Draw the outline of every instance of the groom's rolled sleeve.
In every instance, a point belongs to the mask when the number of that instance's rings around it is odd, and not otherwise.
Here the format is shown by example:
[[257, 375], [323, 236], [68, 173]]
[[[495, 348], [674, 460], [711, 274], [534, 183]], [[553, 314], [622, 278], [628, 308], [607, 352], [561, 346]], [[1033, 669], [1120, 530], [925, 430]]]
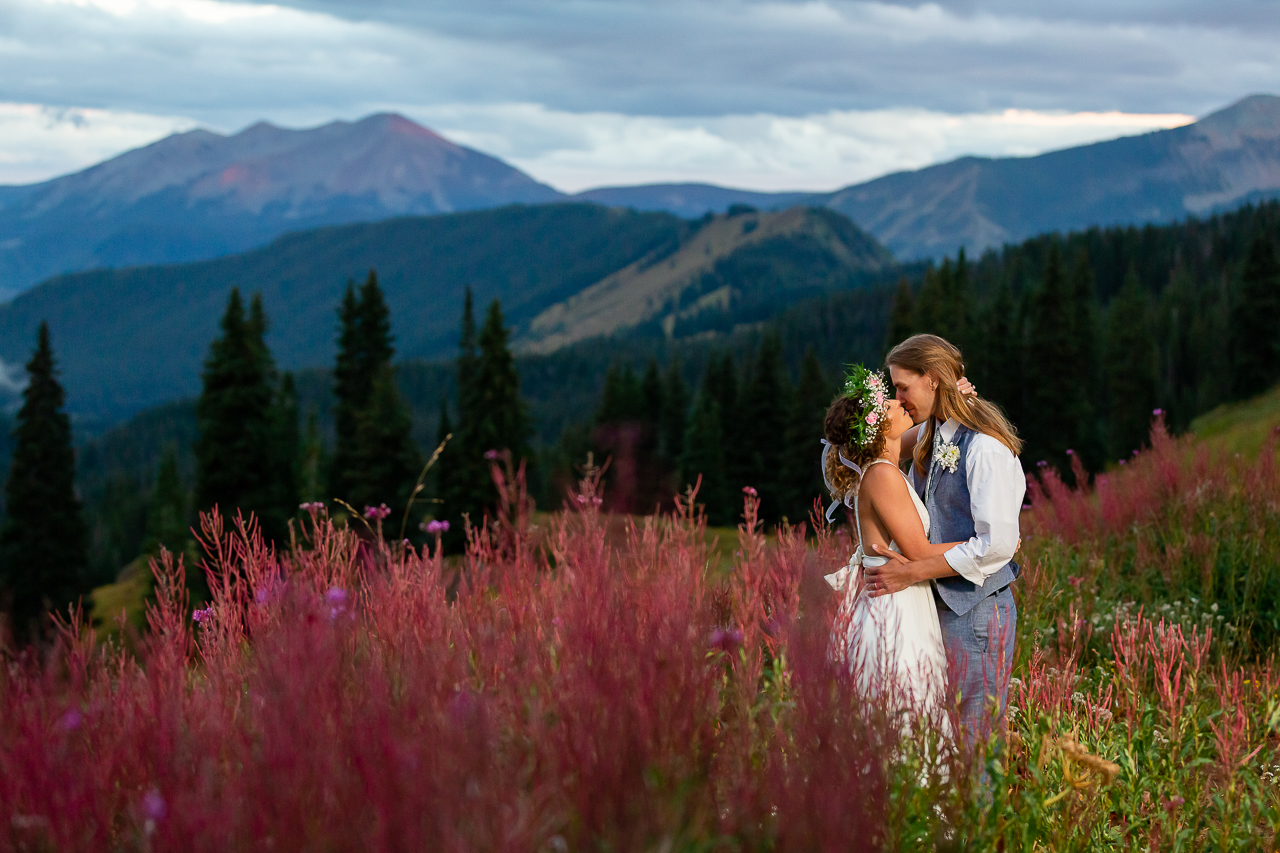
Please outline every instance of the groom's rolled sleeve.
[[948, 564], [960, 575], [978, 586], [982, 586], [986, 578], [1010, 562], [1016, 550], [1019, 537], [1019, 516], [1026, 490], [1025, 477], [1018, 459], [999, 441], [987, 435], [977, 435], [971, 443], [966, 458], [966, 474], [975, 529], [975, 537], [950, 549], [944, 556]]

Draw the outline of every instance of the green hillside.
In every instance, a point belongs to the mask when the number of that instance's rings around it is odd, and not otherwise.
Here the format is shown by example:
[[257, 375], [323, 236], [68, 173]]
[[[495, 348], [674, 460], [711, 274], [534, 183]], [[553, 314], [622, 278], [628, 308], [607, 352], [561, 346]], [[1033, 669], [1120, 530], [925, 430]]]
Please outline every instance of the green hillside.
[[[586, 291], [596, 293], [620, 271], [638, 272], [651, 289], [643, 299], [681, 309], [682, 334], [702, 330], [686, 323], [698, 313], [679, 301], [702, 288], [720, 289], [725, 297], [705, 312], [722, 329], [767, 318], [801, 297], [865, 284], [896, 272], [889, 253], [837, 213], [799, 209], [774, 215], [746, 211], [689, 222], [664, 213], [644, 213], [589, 204], [563, 204], [400, 219], [295, 233], [255, 251], [202, 263], [88, 272], [52, 279], [0, 308], [0, 360], [24, 362], [37, 323], [48, 319], [68, 395], [68, 406], [82, 430], [97, 431], [141, 409], [198, 393], [201, 366], [230, 288], [261, 292], [271, 324], [267, 340], [281, 369], [321, 368], [333, 361], [337, 303], [347, 280], [376, 269], [390, 308], [399, 361], [448, 357], [455, 347], [464, 287], [470, 286], [479, 306], [498, 298], [518, 337], [540, 313]], [[570, 317], [555, 342], [541, 340], [540, 352], [651, 320], [653, 312], [615, 305], [604, 327]], [[683, 261], [696, 253], [697, 264]]]
[[361, 279], [376, 267], [391, 310], [399, 358], [429, 358], [450, 354], [456, 339], [463, 287], [471, 286], [480, 305], [498, 297], [510, 321], [517, 323], [642, 257], [659, 257], [674, 250], [694, 225], [665, 213], [641, 213], [581, 203], [532, 207], [518, 206], [445, 216], [406, 218], [295, 233], [253, 252], [200, 263], [87, 272], [52, 279], [0, 307], [0, 358], [10, 363], [25, 362], [39, 321], [48, 320], [67, 391], [70, 410], [82, 419], [112, 422], [145, 407], [198, 393], [201, 365], [231, 287], [260, 292], [272, 324], [267, 340], [282, 369], [321, 366], [333, 360], [337, 304], [348, 278]]
[[1190, 426], [1190, 431], [1202, 439], [1236, 453], [1247, 455], [1256, 454], [1266, 439], [1280, 432], [1280, 385], [1267, 393], [1245, 401], [1221, 406], [1195, 419]]

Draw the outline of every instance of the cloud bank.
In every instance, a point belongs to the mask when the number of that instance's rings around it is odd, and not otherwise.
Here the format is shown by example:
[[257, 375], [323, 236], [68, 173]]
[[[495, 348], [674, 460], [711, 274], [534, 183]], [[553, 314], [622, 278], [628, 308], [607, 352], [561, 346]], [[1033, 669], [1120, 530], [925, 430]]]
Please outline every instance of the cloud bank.
[[[1280, 91], [1280, 4], [1257, 2], [1047, 0], [1037, 4], [998, 0], [953, 0], [926, 4], [832, 0], [443, 0], [286, 0], [272, 4], [215, 0], [10, 0], [0, 8], [0, 101], [13, 105], [1, 110], [0, 183], [51, 176], [152, 137], [196, 123], [229, 132], [262, 118], [293, 127], [395, 109], [460, 141], [499, 155], [562, 189], [646, 180], [706, 180], [763, 188], [826, 188], [963, 154], [1031, 153], [1183, 122], [1255, 91]], [[78, 116], [83, 123], [60, 128], [49, 116]]]

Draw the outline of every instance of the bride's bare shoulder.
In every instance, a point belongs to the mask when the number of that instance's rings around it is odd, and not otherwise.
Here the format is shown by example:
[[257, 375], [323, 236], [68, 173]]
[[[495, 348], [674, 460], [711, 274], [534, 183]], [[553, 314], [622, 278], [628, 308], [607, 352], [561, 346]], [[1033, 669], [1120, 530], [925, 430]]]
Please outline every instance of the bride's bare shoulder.
[[870, 464], [865, 471], [862, 480], [862, 490], [877, 495], [892, 494], [905, 487], [906, 483], [900, 471], [893, 464]]

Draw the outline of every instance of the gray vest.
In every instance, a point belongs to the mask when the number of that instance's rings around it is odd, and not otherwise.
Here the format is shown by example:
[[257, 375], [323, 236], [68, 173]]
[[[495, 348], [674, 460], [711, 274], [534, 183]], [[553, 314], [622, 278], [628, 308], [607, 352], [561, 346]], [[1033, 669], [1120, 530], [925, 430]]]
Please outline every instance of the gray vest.
[[[924, 501], [930, 520], [929, 542], [934, 543], [967, 541], [975, 535], [975, 525], [972, 513], [966, 461], [970, 444], [977, 433], [961, 424], [951, 440], [959, 448], [960, 456], [954, 472], [948, 472], [932, 461], [927, 478], [920, 478], [912, 464], [911, 482]], [[934, 583], [938, 595], [949, 609], [959, 615], [967, 614], [977, 603], [1011, 584], [1020, 575], [1020, 567], [1013, 561], [987, 577], [981, 587], [960, 576], [951, 576], [936, 579]], [[935, 434], [935, 445], [941, 439]]]

